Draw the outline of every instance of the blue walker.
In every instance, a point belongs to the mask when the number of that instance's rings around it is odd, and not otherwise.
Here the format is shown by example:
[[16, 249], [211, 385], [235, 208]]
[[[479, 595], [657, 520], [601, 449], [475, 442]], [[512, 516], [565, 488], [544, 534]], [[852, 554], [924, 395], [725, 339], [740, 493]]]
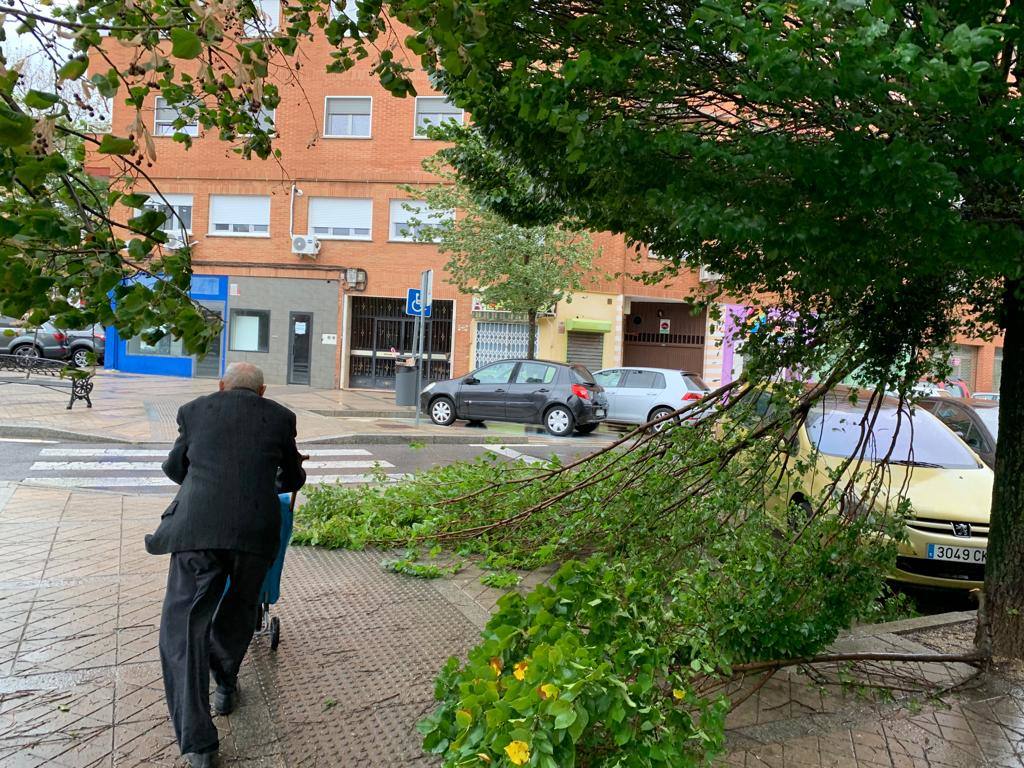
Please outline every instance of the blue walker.
[[296, 494], [279, 494], [281, 521], [280, 543], [278, 553], [265, 578], [261, 588], [259, 605], [257, 611], [256, 634], [263, 636], [269, 634], [270, 649], [276, 651], [280, 642], [280, 623], [278, 617], [270, 617], [270, 606], [278, 601], [280, 594], [280, 582], [286, 553], [293, 530], [293, 514]]

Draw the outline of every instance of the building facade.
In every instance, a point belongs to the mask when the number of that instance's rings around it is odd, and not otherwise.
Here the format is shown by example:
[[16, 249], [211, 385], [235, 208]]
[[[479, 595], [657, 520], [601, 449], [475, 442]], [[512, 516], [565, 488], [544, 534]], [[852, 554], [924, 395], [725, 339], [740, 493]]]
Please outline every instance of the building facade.
[[[393, 389], [396, 362], [415, 351], [414, 320], [405, 311], [407, 291], [418, 286], [422, 270], [435, 269], [434, 302], [424, 341], [429, 379], [460, 375], [488, 361], [525, 354], [529, 331], [524, 319], [480, 305], [472, 296], [460, 295], [444, 277], [444, 258], [433, 245], [416, 242], [407, 223], [414, 210], [420, 220], [445, 213], [427, 211], [405, 187], [437, 183], [420, 165], [441, 146], [422, 135], [425, 124], [467, 118], [432, 89], [425, 72], [413, 75], [419, 97], [398, 99], [381, 87], [365, 59], [345, 73], [325, 73], [331, 50], [325, 39], [303, 42], [301, 73], [281, 66], [280, 105], [263, 116], [273, 125], [279, 158], [244, 160], [228, 144], [192, 125], [183, 129], [195, 137], [189, 149], [173, 139], [175, 112], [156, 94], [149, 96], [141, 116], [158, 153], [147, 173], [154, 185], [138, 182], [134, 192], [161, 192], [146, 204], [164, 209], [170, 240], [187, 239], [192, 248], [193, 297], [224, 317], [225, 326], [218, 345], [202, 360], [184, 354], [179, 343], [168, 338], [156, 345], [113, 335], [106, 365], [123, 370], [183, 376], [219, 376], [228, 363], [241, 359], [261, 365], [269, 383], [351, 388]], [[628, 246], [621, 237], [598, 234], [593, 275], [583, 290], [539, 319], [537, 356], [583, 363], [592, 368], [623, 365], [667, 366], [701, 373], [712, 386], [735, 375], [735, 360], [721, 330], [690, 302], [702, 285], [699, 273], [689, 271], [657, 285], [647, 285], [638, 276], [659, 266], [651, 254]], [[137, 113], [118, 99], [112, 108], [111, 132], [122, 137], [131, 133]], [[994, 352], [986, 346], [971, 357], [976, 386], [990, 384]], [[105, 54], [117, 65], [127, 66], [135, 52], [113, 45]], [[97, 174], [113, 173], [109, 158], [95, 154], [88, 161]], [[268, 19], [281, 18], [274, 0], [261, 0]], [[97, 58], [95, 70], [105, 72], [106, 64]]]

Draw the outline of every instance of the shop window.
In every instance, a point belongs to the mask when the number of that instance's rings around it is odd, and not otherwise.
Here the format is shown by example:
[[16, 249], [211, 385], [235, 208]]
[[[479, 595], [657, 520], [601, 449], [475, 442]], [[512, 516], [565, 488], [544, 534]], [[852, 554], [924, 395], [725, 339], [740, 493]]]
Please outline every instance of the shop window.
[[230, 315], [229, 338], [230, 336], [230, 351], [253, 352], [269, 352], [269, 334], [270, 314], [269, 310], [232, 309]]
[[312, 197], [309, 204], [309, 233], [321, 239], [347, 239], [370, 240], [372, 223], [372, 199]]
[[371, 97], [328, 97], [326, 100], [324, 133], [325, 137], [344, 138], [369, 138], [371, 134], [371, 123], [372, 101]]
[[428, 128], [451, 122], [462, 126], [464, 118], [463, 110], [453, 104], [444, 97], [416, 97], [415, 132], [416, 137], [426, 137]]
[[264, 237], [269, 236], [270, 211], [270, 196], [224, 195], [210, 195], [210, 222], [209, 231], [210, 235]]
[[168, 333], [156, 342], [149, 343], [144, 340], [141, 335], [130, 339], [127, 344], [127, 355], [184, 357], [182, 340], [174, 338]]

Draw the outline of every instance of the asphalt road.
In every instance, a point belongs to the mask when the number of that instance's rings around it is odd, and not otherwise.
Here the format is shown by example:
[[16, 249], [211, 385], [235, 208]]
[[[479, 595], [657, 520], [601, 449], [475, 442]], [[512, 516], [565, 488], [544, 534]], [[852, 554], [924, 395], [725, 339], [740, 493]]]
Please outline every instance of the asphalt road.
[[[163, 475], [160, 465], [169, 450], [170, 444], [93, 444], [1, 439], [0, 444], [0, 479], [53, 487], [110, 490], [122, 493], [173, 494], [177, 487]], [[505, 446], [489, 440], [487, 434], [481, 434], [481, 443], [472, 445], [405, 444], [391, 445], [326, 445], [302, 444], [300, 449], [311, 456], [306, 466], [309, 482], [363, 483], [372, 481], [371, 474], [378, 468], [392, 479], [435, 466], [474, 458], [484, 453], [496, 455], [502, 460], [541, 460], [555, 454], [563, 461], [587, 454], [607, 444], [607, 439], [543, 440], [535, 437], [531, 444]]]

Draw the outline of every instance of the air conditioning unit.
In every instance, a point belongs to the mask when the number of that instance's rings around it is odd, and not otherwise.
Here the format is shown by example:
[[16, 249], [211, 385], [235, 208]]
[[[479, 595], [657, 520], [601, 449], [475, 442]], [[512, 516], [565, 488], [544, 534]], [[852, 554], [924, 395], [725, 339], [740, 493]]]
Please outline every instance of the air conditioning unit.
[[316, 256], [320, 249], [320, 241], [313, 236], [305, 235], [292, 235], [292, 252], [296, 254]]

